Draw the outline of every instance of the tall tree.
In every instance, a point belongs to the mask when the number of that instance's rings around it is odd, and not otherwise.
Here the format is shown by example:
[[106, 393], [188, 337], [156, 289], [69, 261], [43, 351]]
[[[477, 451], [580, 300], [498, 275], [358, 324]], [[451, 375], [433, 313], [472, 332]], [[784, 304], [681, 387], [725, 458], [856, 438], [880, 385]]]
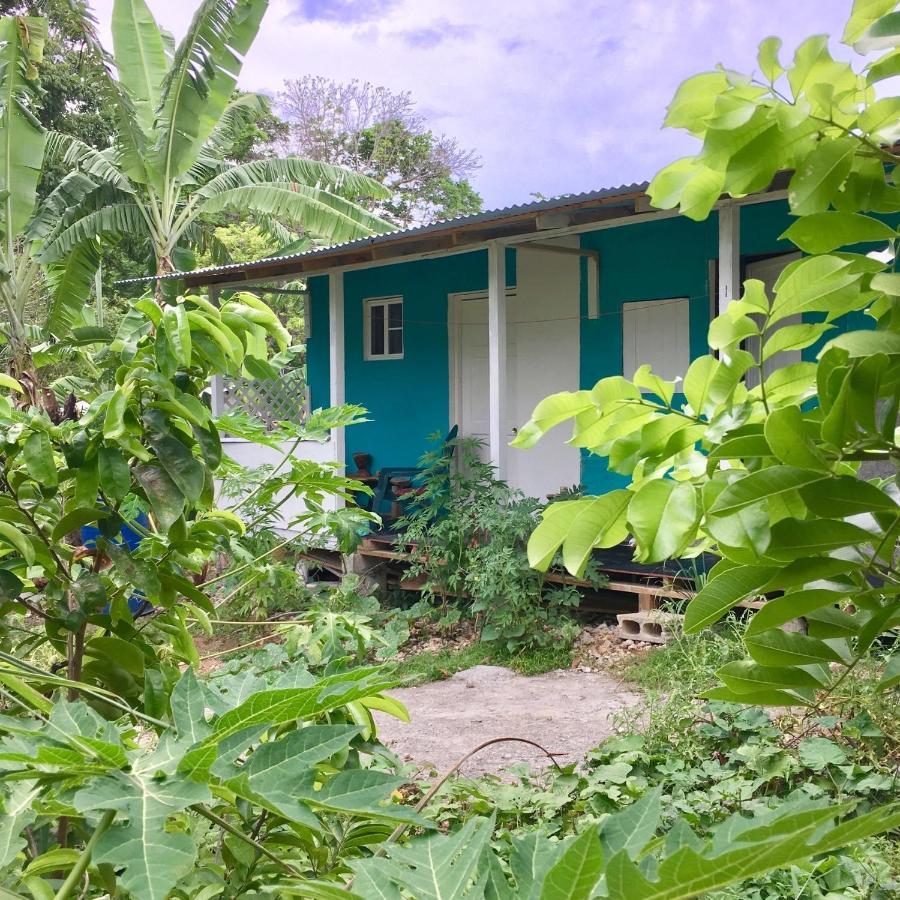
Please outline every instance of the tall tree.
[[34, 234], [42, 240], [41, 262], [57, 263], [97, 235], [109, 237], [140, 236], [152, 251], [156, 274], [162, 275], [191, 263], [180, 256], [193, 248], [215, 246], [214, 217], [230, 212], [252, 219], [288, 244], [295, 238], [288, 225], [323, 241], [342, 241], [383, 230], [388, 224], [349, 198], [387, 196], [384, 188], [370, 178], [324, 163], [293, 158], [257, 160], [235, 165], [229, 155], [248, 120], [262, 109], [260, 98], [253, 94], [233, 95], [244, 56], [252, 44], [267, 6], [266, 0], [203, 0], [182, 42], [175, 48], [159, 27], [144, 0], [115, 0], [112, 22], [114, 77], [107, 77], [105, 88], [118, 125], [111, 149], [99, 151], [70, 135], [52, 134], [48, 146], [72, 170], [48, 199], [48, 207], [59, 214], [58, 221], [38, 222]]
[[345, 83], [310, 75], [285, 82], [284, 90], [277, 95], [276, 111], [288, 121], [289, 134], [276, 145], [300, 156], [344, 166], [381, 182], [390, 192], [390, 197], [369, 206], [403, 227], [482, 210], [482, 199], [467, 180], [480, 165], [476, 152], [462, 147], [455, 139], [431, 131], [409, 92], [394, 92], [385, 87], [355, 80]]

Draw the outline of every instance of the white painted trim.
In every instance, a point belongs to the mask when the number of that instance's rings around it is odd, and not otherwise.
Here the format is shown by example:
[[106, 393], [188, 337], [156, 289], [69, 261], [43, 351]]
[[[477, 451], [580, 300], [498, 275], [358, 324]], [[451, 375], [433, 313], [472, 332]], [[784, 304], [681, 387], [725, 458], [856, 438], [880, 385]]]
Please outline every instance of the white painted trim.
[[718, 239], [719, 276], [718, 305], [717, 314], [722, 314], [730, 303], [739, 298], [741, 289], [740, 218], [740, 206], [733, 204], [725, 204], [718, 211], [719, 220]]
[[[478, 291], [452, 292], [448, 294], [448, 356], [450, 425], [461, 425], [462, 395], [462, 378], [460, 354], [462, 344], [460, 332], [461, 322], [461, 304], [466, 301], [479, 300], [488, 301], [488, 293], [482, 290]], [[516, 287], [506, 287], [506, 300], [516, 298]]]
[[[403, 322], [401, 328], [401, 335], [403, 350], [398, 355], [387, 352], [389, 333], [387, 310], [387, 305], [399, 303], [403, 310], [404, 300], [403, 295], [387, 295], [389, 296], [367, 297], [362, 299], [363, 329], [363, 361], [402, 360], [404, 356], [406, 343], [405, 326], [405, 309]], [[368, 310], [376, 305], [385, 307], [384, 342], [385, 352], [374, 356], [371, 352], [371, 317]]]
[[490, 459], [499, 480], [506, 478], [507, 343], [506, 276], [506, 246], [498, 242], [491, 242], [488, 247], [488, 309], [489, 373], [488, 383], [489, 399], [489, 447]]
[[[339, 269], [329, 271], [329, 362], [330, 406], [338, 406], [345, 404], [345, 386], [344, 271]], [[345, 466], [345, 437], [343, 428], [333, 429], [333, 460], [340, 466]]]

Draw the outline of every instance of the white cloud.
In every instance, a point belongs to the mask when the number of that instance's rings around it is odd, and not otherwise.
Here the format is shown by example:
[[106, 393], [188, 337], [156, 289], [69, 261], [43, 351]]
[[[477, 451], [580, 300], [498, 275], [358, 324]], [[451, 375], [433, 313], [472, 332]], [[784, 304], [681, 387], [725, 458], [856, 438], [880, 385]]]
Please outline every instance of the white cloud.
[[[809, 32], [839, 33], [850, 4], [845, 0], [717, 0], [579, 0], [455, 0], [400, 0], [382, 5], [379, 17], [363, 21], [303, 20], [298, 2], [273, 0], [258, 39], [245, 64], [241, 85], [249, 89], [277, 90], [285, 79], [312, 73], [343, 80], [357, 78], [412, 92], [436, 130], [443, 130], [480, 152], [484, 168], [474, 177], [489, 206], [525, 201], [533, 190], [553, 194], [648, 179], [660, 165], [691, 150], [687, 137], [659, 130], [667, 103], [680, 79], [721, 62], [735, 68], [753, 68], [757, 41], [771, 33], [781, 33], [789, 49]], [[159, 21], [178, 35], [185, 29], [193, 11], [185, 0], [148, 0]], [[98, 0], [94, 5], [102, 23], [108, 22], [113, 0]], [[345, 20], [354, 16], [352, 3], [343, 3]]]

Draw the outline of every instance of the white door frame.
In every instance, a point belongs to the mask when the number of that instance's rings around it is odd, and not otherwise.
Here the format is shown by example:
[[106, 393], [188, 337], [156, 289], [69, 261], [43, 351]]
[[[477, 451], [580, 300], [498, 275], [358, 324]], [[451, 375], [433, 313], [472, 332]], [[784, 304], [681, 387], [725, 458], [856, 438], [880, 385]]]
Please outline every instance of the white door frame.
[[[483, 290], [448, 293], [448, 300], [449, 394], [450, 426], [463, 424], [460, 419], [462, 404], [461, 390], [462, 386], [460, 354], [461, 350], [460, 329], [461, 324], [460, 307], [463, 302], [475, 300], [489, 301], [488, 290]], [[516, 287], [506, 287], [506, 300], [516, 297]], [[505, 438], [505, 427], [500, 437]], [[489, 389], [486, 383], [485, 390]]]

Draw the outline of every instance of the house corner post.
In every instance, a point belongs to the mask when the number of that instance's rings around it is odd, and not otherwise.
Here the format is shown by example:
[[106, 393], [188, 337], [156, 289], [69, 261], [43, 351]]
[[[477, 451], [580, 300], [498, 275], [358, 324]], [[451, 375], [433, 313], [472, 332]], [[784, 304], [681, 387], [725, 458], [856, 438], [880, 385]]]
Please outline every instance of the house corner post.
[[[339, 406], [345, 404], [345, 357], [344, 334], [344, 270], [333, 270], [328, 274], [329, 284], [329, 364], [330, 406]], [[345, 464], [345, 437], [343, 428], [337, 428], [332, 431], [331, 437], [333, 444], [333, 460], [342, 468]]]
[[[210, 382], [210, 406], [212, 414], [217, 417], [222, 415], [226, 412], [224, 402], [225, 388], [224, 377], [220, 374], [212, 376]], [[209, 301], [218, 308], [220, 300], [219, 296], [220, 290], [218, 285], [209, 285], [208, 290]]]
[[488, 245], [488, 316], [489, 348], [489, 446], [490, 460], [498, 479], [505, 479], [507, 474], [506, 467], [507, 444], [506, 425], [507, 395], [507, 321], [506, 298], [506, 246], [496, 241]]
[[715, 311], [717, 315], [721, 315], [732, 301], [739, 299], [741, 288], [741, 263], [740, 206], [733, 201], [727, 200], [720, 205], [718, 212], [719, 220], [719, 254], [718, 303]]

